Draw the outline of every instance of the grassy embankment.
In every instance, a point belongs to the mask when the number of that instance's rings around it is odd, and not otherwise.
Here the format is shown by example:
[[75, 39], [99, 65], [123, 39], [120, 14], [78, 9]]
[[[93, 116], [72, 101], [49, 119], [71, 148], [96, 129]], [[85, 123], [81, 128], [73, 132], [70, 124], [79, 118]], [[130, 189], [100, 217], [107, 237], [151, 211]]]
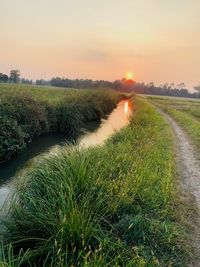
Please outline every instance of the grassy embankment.
[[87, 121], [98, 120], [113, 109], [120, 98], [119, 94], [106, 90], [88, 90], [66, 89], [41, 87], [22, 85], [0, 84], [0, 162], [7, 160], [13, 157], [21, 151], [31, 142], [33, 138], [42, 134], [52, 132], [59, 132], [64, 134], [68, 137], [74, 137], [79, 133], [80, 129]]
[[2, 263], [7, 262], [11, 266], [76, 266], [150, 266], [184, 266], [184, 236], [181, 226], [177, 222], [176, 218], [179, 208], [176, 197], [176, 188], [174, 178], [174, 163], [173, 136], [170, 128], [154, 107], [144, 100], [136, 99], [134, 103], [134, 114], [128, 127], [117, 133], [103, 146], [80, 151], [67, 147], [62, 149], [58, 155], [54, 155], [38, 164], [24, 176], [15, 197], [8, 217], [5, 223], [7, 231], [3, 238], [5, 243], [4, 252], [1, 256]]
[[187, 133], [190, 138], [195, 145], [198, 151], [200, 151], [200, 100], [195, 101], [189, 100], [171, 99], [167, 98], [149, 97], [150, 100], [163, 110], [173, 117], [182, 127]]

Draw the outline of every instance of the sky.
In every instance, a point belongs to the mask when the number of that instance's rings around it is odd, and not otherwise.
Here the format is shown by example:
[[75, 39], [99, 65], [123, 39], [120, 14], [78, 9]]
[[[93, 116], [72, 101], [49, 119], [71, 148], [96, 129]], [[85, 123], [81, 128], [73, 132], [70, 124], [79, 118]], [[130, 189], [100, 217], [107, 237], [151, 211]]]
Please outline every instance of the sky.
[[20, 69], [22, 76], [27, 78], [36, 79], [42, 78], [47, 79], [57, 76], [72, 78], [84, 78], [112, 80], [121, 79], [129, 71], [133, 72], [135, 80], [147, 83], [152, 81], [157, 84], [186, 82], [187, 87], [191, 88], [200, 82], [200, 0], [90, 0], [0, 0], [0, 72], [9, 73], [9, 69]]

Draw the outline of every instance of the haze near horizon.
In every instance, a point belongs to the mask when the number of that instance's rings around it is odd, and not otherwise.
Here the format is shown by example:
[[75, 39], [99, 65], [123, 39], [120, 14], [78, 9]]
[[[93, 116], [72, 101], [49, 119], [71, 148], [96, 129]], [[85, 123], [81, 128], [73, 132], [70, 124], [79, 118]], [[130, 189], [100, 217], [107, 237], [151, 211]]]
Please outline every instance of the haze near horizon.
[[161, 83], [176, 83], [185, 82], [189, 89], [200, 82], [200, 19], [199, 15], [200, 5], [199, 0], [178, 0], [174, 1], [154, 0], [150, 1], [140, 0], [128, 0], [124, 1], [114, 0], [105, 1], [55, 0], [28, 0], [7, 0], [0, 3], [1, 14], [0, 21], [1, 42], [0, 47], [1, 51], [0, 72], [7, 72], [14, 67], [20, 69], [23, 77], [35, 79], [43, 78], [48, 79], [54, 76], [63, 76], [71, 78], [86, 78], [110, 80], [120, 79], [128, 72], [133, 72], [137, 81]]

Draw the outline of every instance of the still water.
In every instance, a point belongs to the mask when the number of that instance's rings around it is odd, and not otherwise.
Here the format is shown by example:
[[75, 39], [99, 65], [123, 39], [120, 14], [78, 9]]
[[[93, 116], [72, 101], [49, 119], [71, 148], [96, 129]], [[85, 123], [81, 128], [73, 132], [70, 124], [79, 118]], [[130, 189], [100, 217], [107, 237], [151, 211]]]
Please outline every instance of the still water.
[[[56, 151], [59, 151], [59, 148], [69, 142], [64, 136], [60, 135], [50, 134], [52, 135], [41, 136], [34, 140], [30, 146], [20, 155], [16, 158], [0, 165], [0, 207], [1, 207], [10, 194], [12, 185], [12, 180], [15, 175], [22, 169], [28, 168], [31, 162], [37, 161], [37, 159], [43, 156], [47, 157]], [[75, 144], [82, 148], [86, 148], [91, 146], [100, 145], [104, 143], [109, 137], [122, 128], [128, 125], [130, 116], [132, 113], [132, 104], [128, 101], [121, 101], [117, 106], [107, 118], [102, 120], [100, 124], [96, 123], [97, 122], [88, 124], [86, 128], [82, 130], [83, 134], [79, 137]]]

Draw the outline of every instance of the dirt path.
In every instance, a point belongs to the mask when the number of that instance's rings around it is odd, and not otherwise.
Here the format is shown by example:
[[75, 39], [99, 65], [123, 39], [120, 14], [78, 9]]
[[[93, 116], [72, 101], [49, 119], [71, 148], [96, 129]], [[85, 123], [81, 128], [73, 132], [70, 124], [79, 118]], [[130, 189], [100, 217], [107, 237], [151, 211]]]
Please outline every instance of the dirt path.
[[[176, 138], [177, 154], [178, 166], [179, 174], [181, 178], [181, 185], [183, 189], [183, 193], [188, 196], [195, 202], [191, 203], [197, 207], [197, 218], [195, 218], [193, 223], [194, 234], [192, 238], [197, 255], [200, 255], [200, 162], [194, 150], [193, 146], [190, 142], [187, 136], [180, 126], [176, 122], [176, 121], [167, 114], [161, 110], [158, 111], [162, 114], [173, 129]], [[198, 260], [193, 260], [195, 261], [189, 265], [194, 267], [200, 266], [200, 259]]]

